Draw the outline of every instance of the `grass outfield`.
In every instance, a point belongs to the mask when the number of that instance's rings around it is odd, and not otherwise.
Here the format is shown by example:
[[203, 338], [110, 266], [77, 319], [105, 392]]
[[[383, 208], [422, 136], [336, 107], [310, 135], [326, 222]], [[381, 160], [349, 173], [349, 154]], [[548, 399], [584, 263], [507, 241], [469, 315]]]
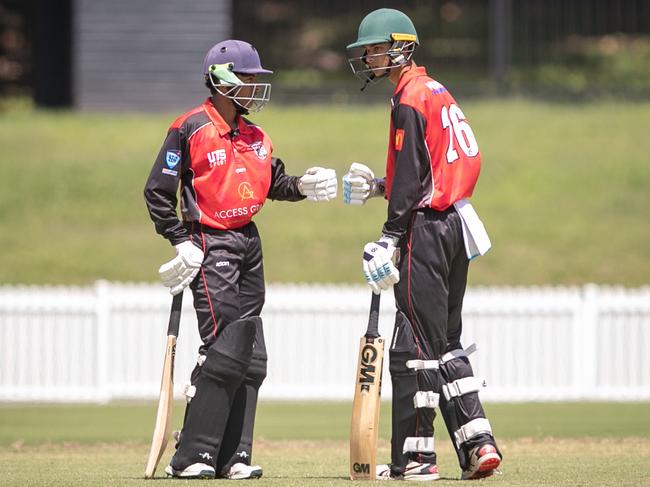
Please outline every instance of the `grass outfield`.
[[[505, 457], [501, 474], [483, 482], [505, 486], [543, 485], [548, 486], [650, 486], [650, 423], [646, 420], [650, 413], [650, 403], [531, 403], [527, 404], [488, 404], [486, 408]], [[154, 405], [129, 403], [104, 406], [56, 406], [0, 405], [0, 462], [3, 472], [1, 485], [89, 485], [150, 485], [142, 479], [154, 417]], [[347, 438], [349, 423], [350, 403], [277, 403], [261, 403], [258, 413], [254, 459], [264, 467], [265, 473], [259, 485], [335, 486], [356, 485], [347, 479]], [[458, 470], [450, 444], [445, 433], [441, 431], [436, 443], [443, 480], [436, 485], [457, 485]], [[390, 406], [383, 404], [379, 460], [384, 461], [389, 457], [388, 434]], [[183, 405], [179, 403], [175, 409], [174, 424], [177, 428], [182, 418]], [[163, 458], [162, 466], [172, 454], [170, 449]], [[204, 481], [199, 485], [215, 485], [215, 481]]]
[[[471, 266], [470, 284], [577, 284], [589, 282], [637, 285], [648, 283], [650, 272], [650, 227], [647, 223], [647, 210], [650, 206], [650, 167], [646, 158], [650, 150], [650, 103], [548, 104], [519, 100], [463, 101], [462, 105], [482, 149], [484, 165], [474, 201], [492, 237], [494, 250]], [[165, 132], [174, 115], [99, 114], [37, 111], [14, 104], [0, 113], [1, 170], [0, 189], [0, 283], [89, 283], [96, 279], [156, 281], [158, 265], [173, 255], [168, 245], [155, 234], [143, 203], [142, 188]], [[256, 220], [262, 231], [267, 281], [361, 282], [358, 259], [362, 244], [377, 237], [385, 216], [385, 202], [374, 200], [363, 208], [347, 207], [340, 201], [327, 204], [269, 202]], [[265, 127], [274, 140], [275, 155], [283, 158], [291, 174], [300, 174], [311, 165], [333, 166], [341, 176], [352, 161], [364, 161], [382, 175], [385, 159], [388, 107], [310, 105], [303, 108], [272, 106], [251, 118]]]

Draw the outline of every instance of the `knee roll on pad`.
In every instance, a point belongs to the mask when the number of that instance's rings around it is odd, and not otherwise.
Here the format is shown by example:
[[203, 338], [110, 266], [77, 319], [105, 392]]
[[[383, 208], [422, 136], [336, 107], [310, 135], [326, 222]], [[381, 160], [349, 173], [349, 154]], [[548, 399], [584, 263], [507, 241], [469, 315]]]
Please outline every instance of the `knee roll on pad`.
[[468, 355], [476, 349], [474, 345], [465, 350], [459, 349], [453, 350], [442, 356], [440, 360], [440, 372], [444, 380], [441, 388], [441, 392], [445, 399], [450, 403], [449, 407], [455, 409], [461, 424], [484, 415], [477, 393], [486, 385], [485, 381], [474, 376]]
[[436, 360], [418, 359], [418, 350], [412, 330], [411, 324], [407, 317], [401, 311], [397, 311], [396, 315], [395, 328], [389, 351], [389, 366], [390, 372], [392, 377], [407, 376], [418, 376], [418, 381], [425, 391], [437, 391], [440, 387], [441, 380], [438, 368], [438, 362]]
[[262, 320], [260, 319], [257, 324], [251, 363], [246, 375], [246, 381], [250, 383], [261, 385], [267, 374], [267, 355], [262, 324]]
[[252, 358], [249, 368], [246, 373], [246, 378], [247, 382], [256, 383], [261, 384], [265, 378], [267, 374], [267, 357], [266, 352], [259, 352], [256, 347], [253, 351]]
[[254, 339], [257, 325], [262, 319], [258, 317], [251, 317], [230, 322], [221, 332], [207, 351], [206, 359], [200, 372], [215, 381], [226, 386], [238, 386], [244, 378], [252, 359]]
[[449, 383], [462, 378], [473, 377], [473, 371], [471, 365], [467, 356], [459, 356], [447, 361], [441, 361], [440, 366], [440, 370], [445, 380]]

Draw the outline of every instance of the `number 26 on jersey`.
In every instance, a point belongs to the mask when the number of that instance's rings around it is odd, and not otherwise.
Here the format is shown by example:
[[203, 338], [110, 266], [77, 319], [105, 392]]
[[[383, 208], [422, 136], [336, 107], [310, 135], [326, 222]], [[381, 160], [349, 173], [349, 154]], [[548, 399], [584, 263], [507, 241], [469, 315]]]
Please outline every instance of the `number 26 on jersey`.
[[478, 145], [472, 130], [463, 113], [459, 107], [455, 104], [451, 104], [449, 107], [443, 106], [440, 112], [442, 127], [448, 134], [448, 145], [446, 153], [447, 163], [451, 164], [459, 158], [457, 147], [468, 157], [475, 157], [478, 153]]

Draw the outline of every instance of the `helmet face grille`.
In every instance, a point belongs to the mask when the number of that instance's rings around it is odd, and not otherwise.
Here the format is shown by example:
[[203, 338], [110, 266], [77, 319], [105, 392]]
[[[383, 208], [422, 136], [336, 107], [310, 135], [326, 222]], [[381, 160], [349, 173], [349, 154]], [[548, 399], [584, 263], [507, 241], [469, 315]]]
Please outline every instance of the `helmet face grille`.
[[[364, 82], [364, 88], [370, 84], [375, 84], [385, 78], [389, 74], [391, 70], [402, 66], [408, 63], [411, 59], [415, 50], [416, 45], [414, 41], [395, 41], [387, 51], [383, 53], [368, 55], [364, 47], [350, 49], [351, 53], [355, 49], [359, 51], [347, 59], [354, 74]], [[386, 56], [390, 59], [388, 66], [372, 68], [368, 61], [373, 58], [379, 59]]]
[[271, 87], [271, 83], [244, 83], [236, 74], [232, 72], [233, 66], [232, 62], [221, 65], [210, 65], [207, 78], [214, 89], [220, 95], [230, 99], [246, 113], [260, 111], [270, 99]]
[[[234, 86], [229, 84], [215, 83], [211, 76], [210, 81], [218, 94], [230, 99], [246, 112], [258, 112], [269, 102], [271, 93], [271, 83], [244, 83]], [[220, 87], [226, 89], [225, 91], [219, 90]]]

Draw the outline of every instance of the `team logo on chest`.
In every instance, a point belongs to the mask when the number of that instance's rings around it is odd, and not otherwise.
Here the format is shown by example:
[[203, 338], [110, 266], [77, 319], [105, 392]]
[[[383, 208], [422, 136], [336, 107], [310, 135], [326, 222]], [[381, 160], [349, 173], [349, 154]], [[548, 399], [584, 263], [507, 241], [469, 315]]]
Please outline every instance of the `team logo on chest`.
[[217, 149], [207, 153], [207, 157], [209, 166], [209, 168], [213, 168], [215, 166], [223, 166], [226, 162], [226, 153], [225, 149]]
[[256, 141], [250, 145], [251, 149], [254, 150], [259, 159], [264, 159], [268, 156], [268, 152], [264, 145], [262, 141]]

